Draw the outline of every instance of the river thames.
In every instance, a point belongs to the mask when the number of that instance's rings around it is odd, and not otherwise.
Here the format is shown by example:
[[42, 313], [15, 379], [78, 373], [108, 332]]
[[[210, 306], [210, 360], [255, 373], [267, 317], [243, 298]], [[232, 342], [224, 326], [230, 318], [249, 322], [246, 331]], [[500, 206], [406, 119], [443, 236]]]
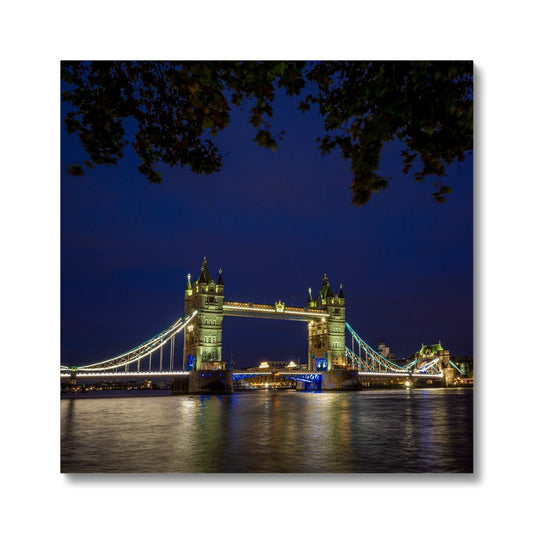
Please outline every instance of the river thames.
[[419, 473], [424, 472], [473, 473], [473, 389], [413, 389], [321, 393], [286, 391], [243, 392], [226, 395], [143, 396], [125, 397], [91, 397], [90, 392], [75, 399], [61, 399], [61, 472], [66, 473], [314, 473]]

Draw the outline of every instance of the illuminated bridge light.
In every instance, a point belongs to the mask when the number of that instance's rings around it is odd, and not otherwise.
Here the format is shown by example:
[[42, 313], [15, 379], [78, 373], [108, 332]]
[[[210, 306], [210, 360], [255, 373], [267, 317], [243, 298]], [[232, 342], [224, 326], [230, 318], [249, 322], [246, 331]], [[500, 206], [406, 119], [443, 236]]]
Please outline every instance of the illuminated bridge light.
[[396, 377], [401, 377], [406, 378], [404, 377], [409, 376], [409, 373], [405, 372], [404, 373], [400, 372], [379, 372], [360, 371], [359, 376], [375, 376]]

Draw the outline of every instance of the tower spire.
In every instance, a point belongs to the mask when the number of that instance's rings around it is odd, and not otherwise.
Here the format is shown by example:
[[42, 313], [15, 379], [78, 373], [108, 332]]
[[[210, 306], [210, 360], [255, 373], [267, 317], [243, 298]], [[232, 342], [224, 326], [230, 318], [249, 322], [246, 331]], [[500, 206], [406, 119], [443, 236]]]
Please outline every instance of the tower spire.
[[319, 292], [320, 297], [324, 300], [328, 297], [332, 297], [334, 296], [328, 279], [326, 273], [324, 273], [324, 277], [322, 281], [322, 285]]
[[207, 261], [205, 255], [204, 257], [203, 263], [202, 265], [200, 275], [198, 279], [198, 283], [203, 283], [208, 284], [212, 279], [207, 267]]

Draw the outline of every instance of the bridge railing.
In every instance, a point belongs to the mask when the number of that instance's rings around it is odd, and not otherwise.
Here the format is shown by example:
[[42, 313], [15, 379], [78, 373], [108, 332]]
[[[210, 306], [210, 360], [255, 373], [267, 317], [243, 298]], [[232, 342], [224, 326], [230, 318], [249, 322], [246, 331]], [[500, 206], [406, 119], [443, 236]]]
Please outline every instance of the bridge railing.
[[310, 309], [299, 307], [285, 306], [283, 307], [284, 311], [277, 311], [276, 305], [262, 304], [250, 302], [242, 302], [224, 301], [223, 306], [224, 307], [239, 309], [246, 309], [262, 311], [282, 312], [297, 313], [302, 313], [320, 316], [328, 316], [327, 311], [315, 309]]

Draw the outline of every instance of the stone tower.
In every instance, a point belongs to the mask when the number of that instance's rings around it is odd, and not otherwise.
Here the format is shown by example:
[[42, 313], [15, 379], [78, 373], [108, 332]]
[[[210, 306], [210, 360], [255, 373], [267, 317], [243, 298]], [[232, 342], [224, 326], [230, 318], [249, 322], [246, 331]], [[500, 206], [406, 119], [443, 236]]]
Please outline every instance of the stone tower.
[[183, 370], [195, 370], [224, 369], [225, 364], [222, 360], [222, 330], [224, 291], [224, 286], [221, 268], [216, 284], [209, 272], [205, 256], [198, 279], [191, 284], [190, 274], [189, 273], [185, 293], [185, 315], [187, 316], [195, 310], [199, 311], [186, 328], [184, 336]]
[[313, 300], [310, 288], [307, 304], [308, 309], [326, 310], [329, 315], [328, 319], [324, 317], [309, 321], [308, 326], [308, 367], [309, 371], [322, 370], [329, 370], [347, 368], [345, 350], [345, 300], [341, 283], [339, 294], [333, 293], [326, 274], [324, 274], [321, 288], [317, 297]]

